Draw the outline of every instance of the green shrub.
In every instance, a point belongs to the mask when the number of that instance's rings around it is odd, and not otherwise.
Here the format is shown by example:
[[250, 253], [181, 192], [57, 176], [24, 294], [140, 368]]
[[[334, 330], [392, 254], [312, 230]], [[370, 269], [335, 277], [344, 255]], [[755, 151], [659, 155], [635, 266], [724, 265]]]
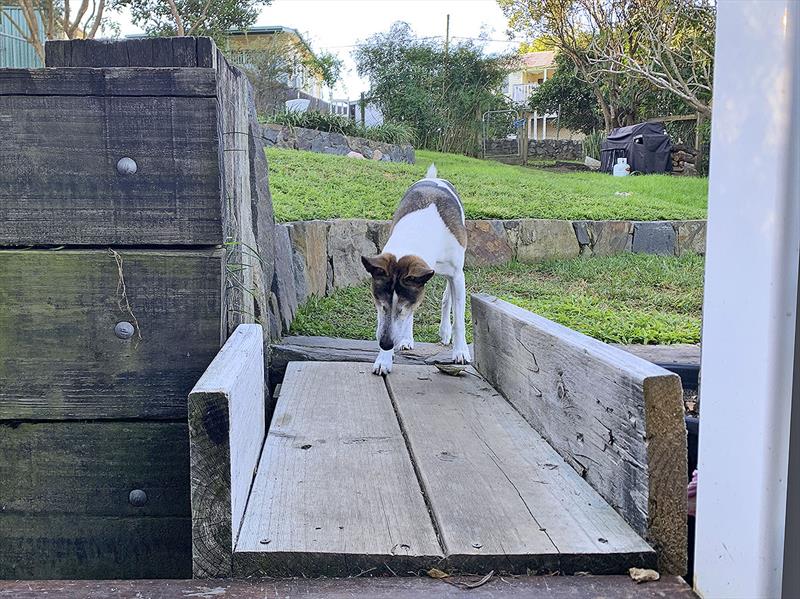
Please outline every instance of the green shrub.
[[278, 113], [267, 117], [267, 122], [292, 127], [298, 127], [338, 133], [345, 135], [365, 138], [370, 140], [394, 144], [413, 143], [415, 137], [413, 128], [401, 123], [385, 122], [380, 125], [372, 127], [364, 127], [352, 120], [343, 116], [315, 111], [307, 112], [290, 112]]
[[600, 160], [601, 146], [602, 142], [606, 139], [604, 133], [599, 131], [594, 131], [587, 135], [583, 141], [583, 149], [585, 155]]

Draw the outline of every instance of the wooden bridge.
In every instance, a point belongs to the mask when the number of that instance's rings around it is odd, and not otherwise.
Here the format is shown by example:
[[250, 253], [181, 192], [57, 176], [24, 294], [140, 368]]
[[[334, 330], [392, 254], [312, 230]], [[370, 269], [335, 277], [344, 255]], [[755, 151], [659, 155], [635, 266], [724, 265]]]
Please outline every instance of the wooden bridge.
[[192, 481], [194, 574], [199, 577], [417, 575], [434, 568], [453, 573], [563, 573], [620, 574], [635, 566], [675, 572], [686, 565], [685, 514], [686, 447], [679, 377], [654, 365], [491, 297], [473, 296], [476, 368], [451, 377], [432, 365], [399, 365], [387, 378], [373, 376], [369, 362], [289, 362], [269, 428], [265, 427], [260, 349], [262, 333], [257, 325], [241, 325], [192, 391], [189, 403]]

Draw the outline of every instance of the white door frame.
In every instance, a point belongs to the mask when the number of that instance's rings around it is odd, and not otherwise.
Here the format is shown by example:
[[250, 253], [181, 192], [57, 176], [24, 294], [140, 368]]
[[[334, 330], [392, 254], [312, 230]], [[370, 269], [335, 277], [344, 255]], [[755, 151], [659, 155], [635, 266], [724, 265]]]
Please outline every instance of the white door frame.
[[[695, 585], [702, 598], [765, 597], [800, 597], [800, 572], [797, 529], [787, 529], [787, 496], [792, 514], [788, 524], [796, 523], [800, 473], [796, 459], [800, 457], [800, 401], [797, 344], [798, 272], [800, 265], [800, 48], [800, 3], [793, 0], [775, 0], [768, 2], [721, 1], [718, 8], [703, 335]], [[794, 467], [789, 471], [790, 433]]]

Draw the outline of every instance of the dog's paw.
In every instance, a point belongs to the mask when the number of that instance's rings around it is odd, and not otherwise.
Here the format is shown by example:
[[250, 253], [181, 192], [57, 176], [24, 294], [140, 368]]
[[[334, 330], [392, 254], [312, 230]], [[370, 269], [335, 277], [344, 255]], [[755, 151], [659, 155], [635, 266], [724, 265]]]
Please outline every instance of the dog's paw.
[[373, 364], [373, 374], [381, 376], [386, 375], [390, 373], [392, 369], [392, 355], [385, 356], [379, 356]]
[[451, 341], [452, 335], [452, 326], [444, 327], [440, 326], [439, 333], [439, 340], [442, 345], [449, 345]]
[[467, 364], [471, 362], [471, 358], [469, 350], [467, 346], [461, 347], [455, 347], [452, 354], [453, 358], [453, 363], [458, 364]]
[[412, 338], [402, 339], [398, 344], [397, 349], [400, 350], [414, 350], [414, 342]]

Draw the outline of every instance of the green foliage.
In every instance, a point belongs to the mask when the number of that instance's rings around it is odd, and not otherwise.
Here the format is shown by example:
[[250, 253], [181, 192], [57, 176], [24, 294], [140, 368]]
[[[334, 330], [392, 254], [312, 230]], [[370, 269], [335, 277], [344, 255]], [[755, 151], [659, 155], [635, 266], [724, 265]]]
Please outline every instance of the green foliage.
[[605, 134], [599, 131], [593, 131], [586, 136], [583, 141], [583, 148], [584, 154], [600, 161], [601, 153], [601, 146], [606, 137]]
[[115, 6], [129, 9], [133, 23], [143, 29], [149, 36], [163, 36], [188, 35], [213, 37], [218, 43], [222, 41], [226, 32], [232, 28], [244, 29], [255, 23], [261, 8], [270, 4], [272, 0], [174, 0], [174, 6], [177, 13], [177, 19], [167, 0], [115, 0]]
[[[463, 201], [467, 218], [507, 219], [515, 218], [668, 220], [706, 218], [708, 182], [705, 178], [658, 175], [618, 178], [605, 174], [588, 172], [561, 173], [508, 165], [456, 155], [417, 150], [415, 164], [353, 160], [345, 157], [274, 148], [267, 151], [270, 169], [270, 184], [276, 218], [282, 221], [345, 218], [390, 219], [399, 200], [410, 185], [423, 177], [428, 165], [435, 162], [440, 175], [454, 183]], [[631, 192], [629, 196], [616, 195], [618, 192]]]
[[352, 120], [343, 116], [315, 111], [307, 112], [286, 112], [273, 114], [266, 118], [268, 122], [294, 127], [298, 127], [330, 132], [340, 133], [344, 135], [361, 137], [375, 141], [397, 144], [414, 143], [414, 130], [410, 127], [401, 123], [386, 122], [378, 126], [370, 127], [364, 127]]
[[311, 54], [306, 65], [311, 71], [319, 75], [325, 84], [331, 87], [339, 80], [343, 63], [335, 54], [325, 51]]
[[574, 64], [565, 54], [560, 54], [556, 56], [556, 71], [534, 91], [530, 99], [530, 109], [542, 113], [556, 113], [560, 111], [560, 123], [562, 127], [588, 134], [595, 130], [603, 128], [603, 116], [592, 88], [578, 76]]
[[[532, 265], [514, 263], [501, 267], [470, 270], [466, 272], [468, 296], [473, 292], [489, 293], [603, 341], [625, 343], [697, 343], [700, 337], [704, 260], [699, 256], [664, 257], [645, 255], [624, 254], [618, 256], [568, 260], [555, 260]], [[365, 285], [342, 289], [327, 298], [313, 298], [300, 308], [292, 327], [294, 334], [321, 335], [360, 339], [374, 339], [375, 316], [369, 286]], [[439, 306], [443, 288], [441, 277], [434, 277], [428, 285], [423, 303], [415, 314], [415, 340], [433, 342], [438, 340]], [[473, 334], [467, 307], [468, 339]]]
[[420, 147], [442, 151], [478, 155], [481, 144], [481, 116], [487, 110], [507, 107], [506, 99], [499, 92], [506, 74], [509, 58], [485, 56], [481, 46], [472, 42], [452, 43], [446, 52], [442, 41], [416, 37], [408, 24], [397, 22], [388, 32], [374, 35], [358, 48], [354, 54], [359, 74], [370, 78], [370, 100], [378, 106], [387, 119], [410, 125], [415, 131]]

